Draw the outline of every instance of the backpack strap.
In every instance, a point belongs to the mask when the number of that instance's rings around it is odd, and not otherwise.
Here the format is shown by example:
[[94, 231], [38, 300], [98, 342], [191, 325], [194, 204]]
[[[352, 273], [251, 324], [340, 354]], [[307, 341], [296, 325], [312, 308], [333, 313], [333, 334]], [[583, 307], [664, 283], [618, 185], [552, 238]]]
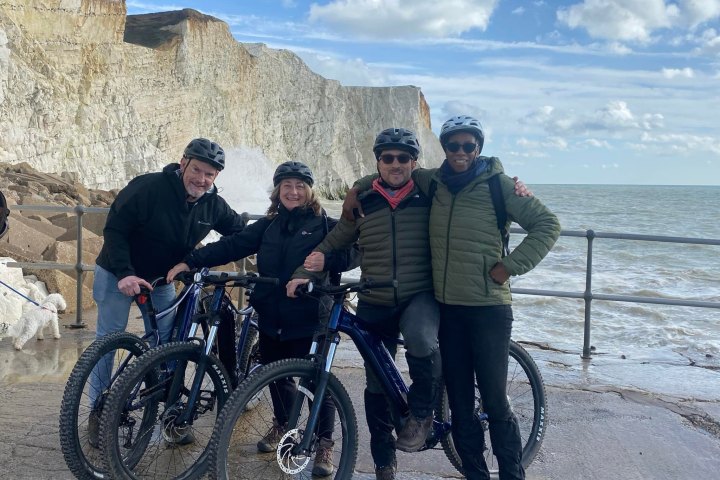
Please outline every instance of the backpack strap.
[[509, 255], [509, 231], [507, 227], [507, 222], [508, 218], [501, 186], [499, 173], [489, 178], [488, 180], [492, 201], [496, 216], [497, 226], [501, 234], [502, 242], [503, 246], [502, 251], [502, 257]]

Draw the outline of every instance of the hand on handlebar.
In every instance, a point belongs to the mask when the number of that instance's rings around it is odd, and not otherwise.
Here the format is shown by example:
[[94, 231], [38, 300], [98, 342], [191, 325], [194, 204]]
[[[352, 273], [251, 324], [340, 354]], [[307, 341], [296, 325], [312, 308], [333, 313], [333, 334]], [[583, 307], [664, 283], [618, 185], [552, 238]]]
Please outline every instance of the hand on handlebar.
[[292, 279], [288, 282], [286, 286], [287, 296], [291, 298], [297, 298], [298, 296], [296, 292], [299, 286], [309, 283], [310, 279], [295, 278], [297, 279]]
[[181, 262], [173, 267], [168, 273], [166, 279], [167, 283], [171, 283], [177, 275], [178, 273], [188, 271], [190, 270], [189, 266], [185, 263]]
[[358, 190], [353, 187], [347, 191], [343, 204], [342, 209], [342, 217], [349, 221], [355, 221], [354, 209], [357, 209], [360, 217], [364, 217], [364, 213], [361, 204], [358, 200]]
[[154, 290], [151, 284], [145, 280], [139, 277], [132, 275], [119, 279], [117, 286], [122, 293], [127, 296], [133, 296], [139, 294], [141, 286], [146, 288], [150, 291]]

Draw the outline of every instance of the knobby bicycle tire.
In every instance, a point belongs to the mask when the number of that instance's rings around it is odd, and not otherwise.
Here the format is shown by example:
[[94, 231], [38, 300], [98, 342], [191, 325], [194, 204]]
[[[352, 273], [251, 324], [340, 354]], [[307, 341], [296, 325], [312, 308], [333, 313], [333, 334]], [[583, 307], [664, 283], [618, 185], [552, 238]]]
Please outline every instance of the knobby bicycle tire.
[[[239, 383], [245, 380], [255, 367], [259, 366], [259, 346], [258, 342], [259, 338], [259, 332], [257, 327], [250, 325], [248, 331], [246, 341], [241, 351], [238, 351], [237, 377]], [[250, 321], [249, 318], [244, 321]]]
[[[543, 441], [547, 424], [546, 396], [542, 377], [536, 364], [528, 352], [519, 344], [511, 340], [509, 351], [509, 362], [507, 382], [507, 397], [514, 414], [517, 418], [520, 428], [521, 440], [523, 445], [522, 464], [524, 468], [528, 467], [536, 455]], [[448, 434], [441, 441], [446, 456], [457, 470], [462, 473], [462, 463], [453, 442], [452, 434]], [[482, 424], [485, 435], [485, 459], [491, 473], [497, 473], [497, 462], [493, 454], [486, 420]], [[437, 414], [441, 422], [451, 420], [449, 407], [446, 393], [444, 388]], [[479, 413], [483, 410], [476, 385], [476, 407]]]
[[[121, 479], [169, 478], [186, 479], [202, 477], [208, 465], [208, 449], [216, 415], [222, 408], [230, 394], [231, 384], [229, 375], [219, 360], [213, 355], [205, 356], [202, 345], [185, 342], [173, 342], [150, 350], [124, 372], [116, 381], [108, 397], [100, 431], [100, 442], [104, 457], [104, 467], [112, 478]], [[190, 425], [177, 426], [173, 421], [187, 409], [189, 393], [199, 362], [207, 360], [206, 372], [201, 381], [201, 393]], [[167, 398], [171, 385], [179, 386], [179, 395], [172, 399]]]
[[[145, 353], [149, 348], [143, 339], [133, 334], [125, 332], [118, 332], [106, 336], [93, 342], [80, 356], [69, 377], [65, 387], [60, 410], [59, 428], [61, 449], [68, 468], [78, 479], [87, 480], [98, 478], [104, 473], [100, 450], [89, 443], [88, 430], [88, 419], [93, 407], [90, 402], [89, 381], [96, 366], [104, 359], [109, 362], [112, 358], [113, 368], [121, 368], [125, 359], [129, 361]], [[111, 385], [103, 385], [103, 392], [99, 394], [99, 403], [103, 405], [103, 401]], [[110, 372], [110, 379], [115, 378], [117, 370]]]
[[[212, 440], [210, 478], [247, 480], [266, 479], [311, 479], [315, 456], [321, 441], [314, 433], [310, 454], [306, 456], [288, 456], [287, 442], [298, 442], [304, 433], [308, 415], [308, 401], [304, 403], [299, 420], [295, 426], [286, 426], [284, 442], [272, 453], [259, 453], [257, 443], [273, 425], [274, 414], [269, 390], [275, 381], [290, 378], [295, 379], [295, 385], [302, 384], [295, 392], [307, 400], [312, 400], [318, 369], [313, 361], [300, 359], [285, 359], [259, 368], [246, 379], [231, 396], [217, 421]], [[323, 478], [351, 479], [357, 457], [357, 421], [353, 405], [347, 391], [332, 372], [328, 380], [326, 392], [330, 397], [335, 408], [332, 438], [332, 455], [333, 473]], [[257, 397], [261, 393], [260, 403], [252, 410], [246, 410], [246, 404]], [[295, 471], [291, 473], [283, 472], [280, 466], [281, 461], [285, 468], [292, 467]]]

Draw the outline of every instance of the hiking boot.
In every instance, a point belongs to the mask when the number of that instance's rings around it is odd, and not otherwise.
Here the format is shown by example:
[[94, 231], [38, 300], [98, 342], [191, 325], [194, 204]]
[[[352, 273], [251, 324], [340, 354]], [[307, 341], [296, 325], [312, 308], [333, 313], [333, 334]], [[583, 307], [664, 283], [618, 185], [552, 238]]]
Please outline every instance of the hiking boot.
[[99, 436], [100, 414], [99, 410], [91, 410], [88, 418], [87, 433], [87, 439], [89, 444], [94, 448], [99, 448]]
[[417, 418], [415, 415], [411, 414], [402, 429], [398, 434], [396, 444], [396, 448], [405, 452], [415, 452], [419, 450], [425, 445], [428, 434], [432, 426], [433, 421], [433, 417], [429, 416], [424, 418]]
[[334, 470], [333, 463], [333, 453], [332, 449], [334, 444], [332, 440], [321, 438], [319, 444], [315, 457], [312, 471], [312, 475], [322, 477], [328, 476], [332, 474]]
[[396, 466], [396, 461], [394, 461], [389, 465], [375, 468], [376, 480], [395, 480]]
[[273, 417], [273, 425], [261, 440], [257, 444], [258, 451], [264, 453], [269, 453], [275, 451], [280, 440], [285, 433], [285, 427], [278, 424], [277, 420]]

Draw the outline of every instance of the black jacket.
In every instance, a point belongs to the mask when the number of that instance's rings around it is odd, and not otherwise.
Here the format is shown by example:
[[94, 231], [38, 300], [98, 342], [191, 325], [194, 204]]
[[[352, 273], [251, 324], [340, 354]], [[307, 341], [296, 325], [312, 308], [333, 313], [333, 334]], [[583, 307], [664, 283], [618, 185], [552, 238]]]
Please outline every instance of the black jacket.
[[[261, 276], [275, 277], [280, 280], [277, 286], [258, 284], [249, 300], [258, 313], [260, 331], [279, 340], [287, 340], [312, 336], [318, 324], [328, 313], [327, 302], [320, 303], [317, 299], [306, 297], [292, 299], [286, 296], [286, 285], [296, 268], [304, 263], [306, 257], [335, 225], [337, 221], [324, 215], [315, 215], [313, 211], [299, 208], [289, 211], [280, 205], [279, 212], [274, 218], [264, 217], [247, 227], [242, 232], [229, 236], [190, 253], [184, 261], [192, 268], [209, 267], [225, 264], [256, 253], [258, 272]], [[326, 256], [326, 270], [343, 271], [354, 268], [359, 262], [357, 248], [330, 252]]]
[[185, 187], [178, 173], [179, 164], [169, 164], [161, 172], [142, 175], [131, 180], [127, 186], [121, 190], [111, 206], [103, 233], [104, 243], [96, 263], [121, 279], [132, 274], [150, 281], [158, 277], [164, 277], [171, 268], [178, 263], [213, 229], [224, 236], [241, 231], [246, 223], [217, 193], [215, 186], [195, 203], [187, 203]]

